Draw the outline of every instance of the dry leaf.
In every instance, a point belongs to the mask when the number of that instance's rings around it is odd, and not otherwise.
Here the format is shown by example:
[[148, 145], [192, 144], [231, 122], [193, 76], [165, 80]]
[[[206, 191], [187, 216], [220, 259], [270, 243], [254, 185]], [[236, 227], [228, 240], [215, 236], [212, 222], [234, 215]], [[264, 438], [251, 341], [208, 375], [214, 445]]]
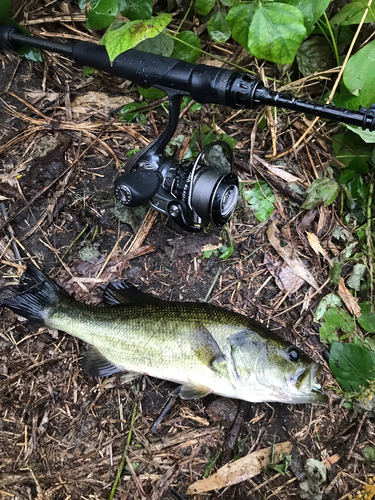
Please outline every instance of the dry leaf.
[[284, 262], [275, 262], [266, 252], [264, 255], [264, 262], [267, 268], [270, 273], [274, 278], [277, 286], [282, 292], [291, 294], [296, 292], [303, 285], [305, 281], [294, 273], [293, 269]]
[[360, 317], [362, 314], [361, 310], [358, 304], [358, 298], [354, 297], [347, 288], [344, 281], [343, 277], [341, 277], [340, 280], [338, 287], [338, 294], [345, 304], [350, 313], [355, 315], [356, 317]]
[[[197, 481], [188, 487], [186, 495], [198, 494], [230, 486], [249, 479], [261, 473], [262, 469], [270, 463], [271, 457], [271, 446], [260, 450], [256, 451], [234, 462], [221, 467], [216, 473], [205, 479]], [[281, 455], [290, 454], [292, 447], [290, 441], [282, 443], [276, 444], [274, 448], [274, 463], [280, 462]]]
[[277, 230], [276, 225], [272, 222], [270, 226], [267, 231], [267, 235], [271, 244], [275, 249], [278, 253], [289, 266], [293, 270], [294, 274], [303, 279], [312, 286], [316, 289], [320, 288], [319, 287], [315, 279], [305, 266], [298, 256], [293, 256], [293, 250], [290, 245], [282, 247], [279, 240], [275, 234]]
[[73, 112], [80, 113], [91, 113], [99, 109], [102, 113], [107, 114], [116, 109], [132, 102], [135, 100], [125, 96], [112, 96], [103, 92], [98, 92], [90, 91], [83, 95], [77, 96], [77, 98], [73, 101], [71, 105]]
[[332, 265], [331, 261], [327, 253], [323, 248], [320, 242], [318, 237], [313, 233], [310, 233], [306, 231], [308, 241], [311, 247], [314, 251], [316, 254], [320, 254], [330, 263], [331, 267]]

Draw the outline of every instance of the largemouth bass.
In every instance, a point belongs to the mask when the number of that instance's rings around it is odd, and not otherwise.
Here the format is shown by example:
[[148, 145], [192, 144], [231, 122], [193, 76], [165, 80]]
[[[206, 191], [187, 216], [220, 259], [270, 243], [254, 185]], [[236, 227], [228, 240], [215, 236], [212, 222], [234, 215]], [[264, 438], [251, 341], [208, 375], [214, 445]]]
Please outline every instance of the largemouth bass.
[[105, 307], [88, 305], [78, 302], [61, 287], [34, 266], [29, 266], [24, 273], [18, 286], [7, 286], [0, 291], [0, 304], [28, 319], [68, 333], [95, 346], [84, 354], [82, 362], [84, 370], [88, 375], [105, 376], [124, 370], [145, 374], [181, 384], [173, 393], [184, 399], [199, 398], [211, 393], [253, 402], [313, 403], [326, 401], [326, 396], [319, 391], [320, 386], [316, 382], [321, 366], [310, 359], [298, 348], [285, 341], [260, 324], [242, 315], [206, 303], [168, 302], [142, 292], [125, 281], [111, 283], [106, 287], [103, 300]]

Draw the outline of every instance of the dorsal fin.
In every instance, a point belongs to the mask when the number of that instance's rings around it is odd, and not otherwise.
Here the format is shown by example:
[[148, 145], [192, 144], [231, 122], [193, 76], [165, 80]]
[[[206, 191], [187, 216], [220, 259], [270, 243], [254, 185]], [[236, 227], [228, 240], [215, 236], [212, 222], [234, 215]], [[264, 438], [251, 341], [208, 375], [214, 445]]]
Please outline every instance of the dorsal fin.
[[164, 301], [158, 298], [146, 293], [139, 291], [136, 287], [125, 280], [122, 281], [110, 283], [106, 288], [103, 295], [103, 301], [105, 305], [110, 306], [115, 306], [127, 304], [142, 303], [151, 303], [156, 304]]

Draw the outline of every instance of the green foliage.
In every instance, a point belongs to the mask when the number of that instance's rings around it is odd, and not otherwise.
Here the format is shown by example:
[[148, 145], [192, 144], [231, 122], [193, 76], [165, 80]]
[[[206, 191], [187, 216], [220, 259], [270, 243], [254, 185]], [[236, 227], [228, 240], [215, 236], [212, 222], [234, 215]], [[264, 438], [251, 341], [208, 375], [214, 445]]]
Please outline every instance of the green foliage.
[[297, 59], [298, 67], [303, 76], [308, 76], [316, 72], [326, 70], [335, 66], [335, 59], [330, 45], [324, 37], [316, 36], [305, 40], [298, 50], [296, 58]]
[[209, 33], [214, 42], [223, 43], [227, 41], [231, 35], [231, 31], [222, 13], [219, 11], [212, 16], [208, 22], [207, 27]]
[[11, 0], [2, 0], [0, 3], [0, 20], [4, 20], [8, 13], [10, 9], [11, 5]]
[[[332, 26], [337, 25], [343, 26], [347, 26], [355, 24], [359, 24], [362, 18], [368, 3], [368, 0], [357, 0], [349, 3], [343, 6], [343, 7], [330, 21]], [[372, 21], [372, 15], [370, 10], [367, 14], [364, 22], [368, 23]]]
[[242, 194], [243, 198], [248, 202], [250, 207], [254, 212], [255, 217], [261, 222], [267, 219], [271, 214], [273, 212], [275, 199], [272, 188], [264, 181], [257, 181], [253, 189], [244, 191]]
[[324, 177], [313, 180], [313, 182], [306, 191], [306, 198], [304, 202], [301, 207], [308, 210], [316, 207], [321, 204], [328, 206], [335, 200], [339, 192], [339, 186], [334, 180]]
[[173, 17], [169, 14], [161, 14], [154, 18], [146, 20], [138, 20], [125, 23], [113, 23], [100, 42], [106, 47], [110, 60], [112, 61], [121, 53], [134, 47], [147, 38], [152, 38], [159, 34], [170, 22]]
[[369, 445], [365, 445], [363, 449], [363, 454], [366, 459], [371, 461], [375, 461], [375, 447]]
[[329, 362], [330, 368], [341, 387], [347, 392], [358, 392], [363, 388], [367, 386], [368, 382], [375, 380], [375, 353], [359, 345], [352, 343], [348, 343], [334, 342], [331, 348]]
[[371, 333], [375, 333], [375, 309], [373, 312], [371, 309], [371, 303], [369, 302], [364, 302], [360, 304], [361, 311], [363, 315], [358, 318], [358, 323], [366, 330]]
[[119, 116], [121, 121], [129, 123], [135, 120], [140, 123], [145, 123], [146, 121], [146, 116], [141, 112], [137, 112], [136, 110], [144, 106], [145, 105], [133, 102], [124, 106], [121, 110]]
[[152, 0], [118, 0], [119, 8], [120, 13], [131, 21], [136, 20], [145, 20], [151, 18], [153, 9], [152, 6]]
[[174, 38], [174, 49], [171, 55], [171, 57], [184, 60], [188, 62], [195, 62], [198, 58], [200, 54], [201, 48], [201, 43], [199, 38], [193, 32], [189, 31], [182, 31], [177, 34]]
[[195, 8], [198, 14], [205, 16], [206, 15], [210, 13], [213, 8], [215, 4], [215, 0], [196, 0], [195, 3]]
[[98, 30], [105, 28], [111, 25], [115, 20], [119, 9], [118, 0], [79, 0], [78, 4], [81, 10], [85, 13], [86, 17], [86, 25], [87, 29]]
[[164, 56], [169, 57], [173, 54], [175, 44], [173, 38], [168, 36], [164, 31], [152, 38], [147, 38], [138, 44], [135, 48], [137, 50]]

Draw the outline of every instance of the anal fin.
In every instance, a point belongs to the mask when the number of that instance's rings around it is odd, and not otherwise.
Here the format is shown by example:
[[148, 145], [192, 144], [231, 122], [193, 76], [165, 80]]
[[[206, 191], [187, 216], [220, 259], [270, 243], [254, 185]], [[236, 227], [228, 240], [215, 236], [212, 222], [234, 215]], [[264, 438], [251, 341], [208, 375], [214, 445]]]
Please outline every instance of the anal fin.
[[123, 370], [122, 368], [114, 364], [104, 357], [98, 349], [93, 346], [91, 349], [84, 353], [82, 360], [82, 366], [84, 373], [90, 376], [103, 377], [112, 375]]
[[190, 382], [188, 382], [176, 388], [170, 395], [173, 396], [179, 396], [183, 399], [189, 400], [203, 397], [211, 393], [213, 391], [207, 387], [203, 385]]

